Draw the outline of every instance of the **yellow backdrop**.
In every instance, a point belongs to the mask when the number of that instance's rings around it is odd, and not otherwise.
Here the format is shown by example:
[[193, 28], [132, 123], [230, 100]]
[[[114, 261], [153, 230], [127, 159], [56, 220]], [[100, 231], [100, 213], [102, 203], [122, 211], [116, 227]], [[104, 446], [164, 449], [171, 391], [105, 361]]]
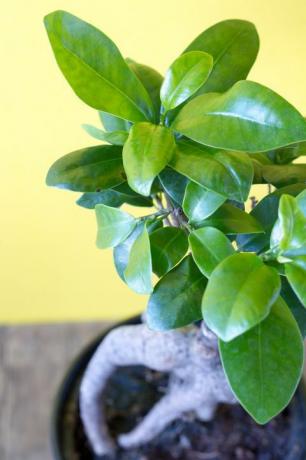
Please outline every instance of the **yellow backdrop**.
[[82, 147], [95, 144], [80, 128], [80, 123], [98, 123], [97, 114], [76, 98], [57, 68], [42, 24], [43, 15], [55, 9], [65, 9], [98, 26], [116, 42], [124, 55], [151, 65], [163, 73], [167, 66], [198, 33], [214, 23], [227, 18], [239, 18], [251, 20], [257, 25], [261, 39], [261, 52], [250, 78], [272, 87], [294, 104], [301, 112], [306, 112], [306, 0], [110, 0], [60, 0], [11, 0], [2, 4], [0, 20], [1, 79], [1, 214], [1, 261], [0, 322], [117, 318], [139, 311], [146, 304], [146, 298], [132, 293], [117, 276], [113, 267], [111, 251], [99, 251], [95, 246], [96, 227], [94, 213], [73, 204], [78, 194], [47, 188], [44, 184], [45, 174], [50, 164], [61, 155]]

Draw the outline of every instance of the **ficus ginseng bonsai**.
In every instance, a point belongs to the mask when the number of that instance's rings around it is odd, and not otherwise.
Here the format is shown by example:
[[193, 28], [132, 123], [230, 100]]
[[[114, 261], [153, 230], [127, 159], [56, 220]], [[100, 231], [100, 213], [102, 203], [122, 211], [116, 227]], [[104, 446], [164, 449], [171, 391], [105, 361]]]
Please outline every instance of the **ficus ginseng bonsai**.
[[[126, 284], [138, 293], [150, 295], [144, 324], [119, 328], [110, 334], [99, 347], [85, 374], [80, 393], [81, 412], [87, 434], [96, 453], [103, 454], [113, 449], [114, 445], [108, 434], [99, 400], [108, 378], [117, 365], [142, 364], [171, 373], [169, 392], [131, 433], [121, 436], [119, 441], [125, 448], [148, 441], [184, 411], [193, 409], [204, 421], [212, 418], [217, 402], [240, 403], [259, 424], [266, 423], [288, 404], [301, 378], [303, 363], [303, 337], [306, 331], [306, 165], [292, 162], [306, 152], [306, 121], [296, 109], [272, 90], [246, 78], [258, 52], [259, 42], [255, 27], [245, 20], [229, 20], [218, 23], [199, 35], [170, 66], [164, 77], [150, 67], [123, 58], [115, 44], [99, 30], [66, 12], [56, 11], [45, 17], [45, 25], [58, 65], [74, 91], [87, 104], [98, 111], [105, 130], [84, 124], [87, 132], [98, 140], [108, 143], [75, 151], [61, 158], [52, 165], [47, 176], [47, 184], [83, 193], [77, 204], [96, 211], [98, 230], [97, 244], [99, 248], [114, 247], [114, 262], [119, 275]], [[244, 210], [252, 184], [269, 184], [275, 187], [249, 213]], [[157, 209], [137, 218], [119, 208], [125, 204]], [[160, 280], [153, 286], [153, 272]]]

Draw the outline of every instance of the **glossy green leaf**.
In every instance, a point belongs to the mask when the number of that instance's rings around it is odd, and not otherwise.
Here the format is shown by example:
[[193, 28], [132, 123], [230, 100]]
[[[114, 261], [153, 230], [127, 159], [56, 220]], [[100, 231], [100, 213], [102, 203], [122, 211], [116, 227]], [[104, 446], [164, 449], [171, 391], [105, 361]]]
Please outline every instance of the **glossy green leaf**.
[[295, 293], [306, 309], [306, 256], [298, 256], [294, 260], [290, 262], [285, 264], [285, 273], [289, 282]]
[[203, 297], [202, 306], [202, 310], [205, 321], [210, 329], [211, 329], [223, 340], [227, 342], [242, 334], [253, 327], [260, 322], [269, 314], [271, 307], [278, 297], [281, 288], [279, 276], [275, 269], [267, 266], [255, 254], [247, 253], [237, 253], [228, 257], [221, 262], [212, 273]]
[[115, 131], [129, 131], [130, 127], [131, 127], [131, 123], [123, 119], [117, 117], [108, 113], [103, 112], [99, 111], [99, 117], [102, 124], [106, 131], [110, 132]]
[[75, 151], [64, 156], [57, 160], [49, 169], [46, 180], [47, 185], [79, 192], [95, 192], [99, 190], [111, 188], [125, 181], [126, 178], [122, 161], [122, 148], [117, 146], [99, 145], [101, 146], [90, 147]]
[[103, 204], [99, 204], [95, 207], [98, 228], [97, 243], [98, 248], [102, 249], [115, 246], [119, 244], [126, 239], [133, 230], [136, 225], [136, 219], [129, 214], [116, 208], [109, 207]]
[[133, 244], [139, 235], [142, 231], [144, 226], [144, 222], [138, 222], [129, 236], [121, 243], [114, 248], [113, 253], [114, 264], [117, 272], [121, 279], [125, 282], [124, 272], [128, 264], [130, 251]]
[[306, 142], [298, 142], [300, 143], [293, 144], [274, 150], [270, 152], [268, 152], [268, 156], [272, 161], [272, 163], [282, 165], [287, 164], [291, 162], [295, 159], [302, 155], [306, 155]]
[[298, 183], [306, 183], [306, 164], [290, 164], [288, 165], [267, 165], [263, 166], [262, 171], [262, 175], [266, 182], [271, 184], [277, 187], [283, 187], [291, 184]]
[[185, 176], [180, 174], [171, 168], [166, 167], [159, 175], [159, 179], [164, 190], [175, 203], [181, 206], [183, 201], [184, 196], [186, 187], [189, 181]]
[[225, 20], [214, 25], [200, 34], [188, 47], [185, 52], [197, 50], [206, 52], [213, 56], [214, 62], [213, 69], [207, 81], [201, 88], [199, 93], [210, 92], [223, 92], [230, 88], [235, 82], [246, 78], [256, 58], [259, 47], [259, 38], [255, 27], [251, 22], [237, 19], [232, 20]]
[[306, 310], [303, 305], [298, 298], [284, 275], [281, 278], [282, 286], [281, 291], [281, 295], [284, 300], [290, 309], [299, 327], [302, 337], [306, 338]]
[[299, 112], [284, 99], [273, 91], [257, 83], [249, 81], [239, 81], [224, 94], [212, 93], [204, 94], [193, 99], [184, 106], [172, 124], [174, 130], [202, 144], [216, 148], [248, 152], [257, 152], [266, 151], [301, 141], [306, 140], [306, 122]]
[[182, 229], [174, 227], [165, 227], [155, 231], [150, 235], [151, 253], [152, 254], [153, 270], [159, 277], [163, 276], [168, 272], [181, 260], [188, 250], [188, 240], [186, 234]]
[[223, 260], [235, 252], [233, 247], [227, 237], [217, 229], [212, 227], [205, 227], [192, 231], [189, 237], [189, 241], [193, 258], [201, 272], [208, 278], [210, 277], [212, 272], [219, 264]]
[[94, 192], [84, 193], [77, 201], [78, 205], [88, 209], [94, 209], [97, 204], [104, 204], [108, 206], [115, 207], [119, 207], [125, 203], [135, 206], [142, 207], [149, 207], [153, 206], [152, 199], [148, 197], [144, 197], [138, 194], [128, 187], [126, 183], [123, 183], [118, 186], [112, 189], [104, 190], [100, 192]]
[[152, 292], [152, 265], [150, 243], [148, 231], [145, 224], [142, 230], [133, 243], [129, 255], [128, 263], [124, 273], [125, 280], [128, 286], [136, 292], [140, 294], [148, 294]]
[[189, 141], [180, 141], [177, 145], [172, 159], [169, 165], [174, 169], [200, 185], [210, 190], [232, 199], [242, 202], [247, 199], [252, 182], [253, 174], [253, 167], [249, 158], [246, 154], [237, 152], [217, 151], [212, 151]]
[[261, 225], [252, 215], [247, 213], [236, 207], [226, 203], [221, 206], [217, 211], [206, 219], [202, 221], [197, 223], [197, 226], [202, 227], [215, 227], [224, 233], [229, 235], [242, 234], [262, 233], [264, 231]]
[[117, 116], [133, 122], [154, 118], [153, 107], [147, 92], [139, 80], [127, 65], [116, 45], [103, 33], [91, 25], [64, 11], [56, 11], [46, 16], [44, 22], [56, 60], [62, 72], [75, 93], [87, 104], [94, 108]]
[[207, 79], [213, 67], [213, 59], [211, 55], [201, 51], [190, 51], [178, 57], [172, 64], [166, 73], [160, 92], [161, 101], [165, 111], [172, 110], [191, 97], [204, 83]]
[[150, 67], [136, 62], [130, 59], [126, 60], [131, 69], [137, 76], [147, 91], [152, 101], [155, 111], [155, 120], [157, 124], [159, 120], [160, 107], [161, 103], [160, 98], [160, 90], [163, 78], [156, 70]]
[[156, 176], [163, 170], [170, 160], [173, 154], [175, 146], [175, 141], [172, 132], [168, 128], [145, 122], [134, 124], [130, 131], [129, 137], [123, 148], [123, 161], [128, 180], [129, 186], [134, 190], [142, 195], [147, 196], [150, 194], [152, 184]]
[[198, 269], [191, 256], [192, 255], [188, 255], [175, 267], [162, 278], [156, 285], [148, 303], [146, 320], [149, 328], [155, 330], [166, 330], [178, 328], [188, 325], [194, 321], [198, 320], [202, 317], [201, 312], [201, 298], [206, 285], [206, 280]]
[[279, 256], [291, 259], [293, 259], [297, 256], [306, 256], [306, 215], [304, 215], [295, 198], [289, 195], [285, 194], [280, 197], [278, 214], [278, 218], [273, 228], [270, 241], [271, 247]]
[[281, 188], [263, 198], [250, 213], [262, 226], [265, 232], [260, 234], [238, 235], [237, 242], [240, 249], [247, 252], [260, 252], [269, 248], [270, 244], [270, 237], [272, 229], [278, 216], [278, 209], [280, 197], [285, 193], [293, 196], [297, 195], [306, 188], [306, 184], [296, 184]]
[[273, 306], [270, 314], [265, 320], [246, 333], [228, 343], [220, 341], [220, 349], [223, 366], [230, 385], [236, 397], [248, 413], [260, 424], [266, 423], [284, 409], [292, 398], [302, 374], [303, 364], [303, 342], [296, 322], [284, 301], [280, 298]]
[[226, 200], [225, 197], [217, 193], [207, 189], [199, 185], [194, 182], [190, 182], [187, 186], [186, 189], [183, 202], [183, 208], [184, 212], [191, 222], [196, 222], [205, 219], [215, 212]]
[[117, 145], [124, 145], [124, 144], [128, 137], [128, 132], [126, 131], [119, 131], [107, 132], [95, 127], [95, 126], [88, 124], [83, 124], [82, 126], [85, 131], [92, 137], [99, 140], [112, 144]]

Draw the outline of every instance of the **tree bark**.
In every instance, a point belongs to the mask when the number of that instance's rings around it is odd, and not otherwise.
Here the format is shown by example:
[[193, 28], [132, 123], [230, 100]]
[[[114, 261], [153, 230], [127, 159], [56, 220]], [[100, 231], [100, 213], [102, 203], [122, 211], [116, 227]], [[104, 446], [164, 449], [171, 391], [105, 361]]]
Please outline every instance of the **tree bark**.
[[112, 453], [116, 447], [116, 443], [109, 435], [105, 420], [105, 415], [100, 403], [105, 387], [110, 376], [117, 367], [131, 365], [143, 365], [158, 371], [170, 373], [168, 393], [157, 403], [138, 425], [129, 433], [119, 435], [118, 442], [123, 448], [130, 448], [150, 441], [162, 431], [167, 425], [187, 411], [194, 411], [199, 419], [208, 421], [213, 418], [217, 404], [223, 402], [232, 404], [236, 402], [227, 382], [222, 367], [219, 356], [217, 338], [202, 323], [202, 327], [192, 326], [183, 329], [161, 332], [149, 330], [146, 324], [119, 327], [110, 332], [99, 346], [88, 366], [81, 384], [80, 393], [80, 403], [81, 417], [88, 437], [95, 454], [100, 455]]

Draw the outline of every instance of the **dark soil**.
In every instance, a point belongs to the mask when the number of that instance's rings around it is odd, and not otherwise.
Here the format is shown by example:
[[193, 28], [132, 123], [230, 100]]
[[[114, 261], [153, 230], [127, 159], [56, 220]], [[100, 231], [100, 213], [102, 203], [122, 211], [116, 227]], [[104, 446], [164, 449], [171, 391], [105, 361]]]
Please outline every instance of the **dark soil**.
[[[215, 418], [212, 422], [204, 423], [197, 420], [193, 414], [186, 414], [183, 419], [178, 420], [169, 426], [163, 433], [150, 443], [140, 448], [127, 451], [118, 450], [115, 457], [98, 457], [102, 460], [181, 460], [284, 460], [289, 458], [286, 453], [290, 436], [290, 426], [291, 416], [290, 411], [286, 410], [266, 426], [258, 426], [239, 405], [234, 406], [222, 405], [218, 410]], [[104, 403], [106, 407], [109, 427], [114, 437], [119, 433], [128, 431], [137, 424], [159, 398], [165, 393], [167, 385], [167, 376], [141, 367], [130, 367], [120, 369], [112, 378], [105, 393]], [[73, 424], [74, 439], [69, 441], [69, 460], [97, 460], [90, 450], [82, 426], [78, 413], [77, 404], [71, 400], [66, 416], [66, 423]], [[295, 445], [297, 455], [291, 458], [299, 458], [298, 451], [302, 447]], [[71, 444], [75, 453], [71, 454]]]

